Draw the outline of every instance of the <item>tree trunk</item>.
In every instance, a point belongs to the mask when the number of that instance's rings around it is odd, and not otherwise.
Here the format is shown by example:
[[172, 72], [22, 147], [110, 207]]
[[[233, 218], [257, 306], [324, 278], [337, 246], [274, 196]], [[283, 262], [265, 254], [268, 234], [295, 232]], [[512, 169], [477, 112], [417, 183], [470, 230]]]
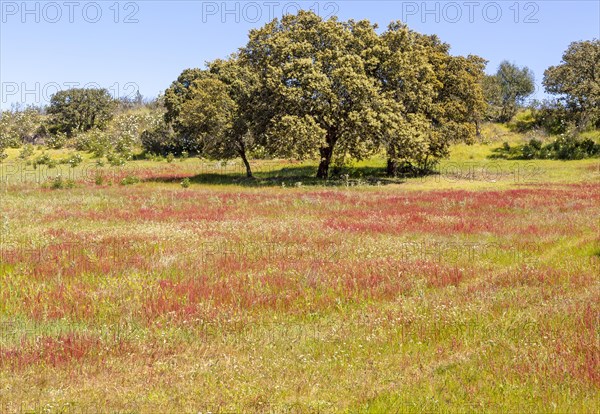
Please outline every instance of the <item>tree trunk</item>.
[[240, 150], [239, 154], [245, 166], [246, 170], [246, 174], [247, 178], [253, 178], [253, 174], [252, 173], [250, 164], [247, 158], [244, 150]]
[[329, 147], [324, 147], [320, 149], [321, 160], [319, 165], [317, 174], [317, 178], [323, 179], [327, 179], [328, 177], [329, 168], [333, 151], [331, 146], [327, 146]]
[[422, 171], [421, 172], [423, 175], [429, 172], [428, 161], [429, 155], [426, 155], [424, 160], [423, 167]]
[[321, 160], [319, 165], [317, 174], [317, 178], [324, 179], [328, 178], [329, 169], [333, 152], [334, 146], [337, 140], [337, 138], [333, 132], [329, 131], [326, 138], [327, 146], [320, 148], [320, 152]]
[[388, 158], [387, 163], [387, 167], [386, 171], [388, 176], [393, 177], [397, 175], [398, 168], [398, 164], [397, 160], [390, 158]]

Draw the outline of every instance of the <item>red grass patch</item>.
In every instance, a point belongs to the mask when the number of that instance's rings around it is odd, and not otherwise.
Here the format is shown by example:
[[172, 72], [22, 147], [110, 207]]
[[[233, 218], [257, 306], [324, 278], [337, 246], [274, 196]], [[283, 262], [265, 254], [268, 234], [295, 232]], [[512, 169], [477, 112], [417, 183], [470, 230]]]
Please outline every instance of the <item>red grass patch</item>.
[[101, 349], [101, 341], [97, 338], [86, 335], [73, 333], [67, 333], [56, 338], [47, 336], [36, 338], [34, 341], [22, 340], [20, 345], [4, 349], [0, 349], [0, 367], [8, 367], [14, 369], [23, 368], [29, 366], [45, 365], [55, 367], [79, 361], [92, 355], [98, 355]]

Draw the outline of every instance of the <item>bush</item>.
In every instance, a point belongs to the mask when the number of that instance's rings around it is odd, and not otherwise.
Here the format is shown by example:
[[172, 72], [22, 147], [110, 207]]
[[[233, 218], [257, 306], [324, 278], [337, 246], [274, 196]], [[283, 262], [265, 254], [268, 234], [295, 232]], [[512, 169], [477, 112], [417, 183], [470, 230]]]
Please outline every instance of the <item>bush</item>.
[[141, 135], [141, 143], [145, 152], [159, 155], [166, 156], [170, 153], [176, 156], [185, 154], [186, 159], [190, 153], [198, 153], [199, 149], [197, 140], [193, 138], [175, 133], [172, 127], [162, 121], [157, 123], [151, 128], [145, 130]]
[[134, 176], [127, 176], [121, 181], [121, 185], [128, 185], [135, 184], [140, 182], [140, 179]]
[[536, 114], [535, 110], [531, 109], [526, 110], [518, 113], [508, 125], [511, 130], [522, 133], [530, 131], [536, 129], [540, 126]]
[[32, 156], [35, 150], [32, 144], [27, 144], [25, 145], [24, 145], [20, 152], [19, 157], [19, 158], [23, 159], [27, 159], [31, 156]]
[[34, 168], [36, 168], [41, 165], [45, 165], [49, 168], [51, 169], [56, 167], [58, 163], [57, 161], [53, 159], [47, 154], [43, 153], [34, 160], [32, 164]]
[[74, 187], [75, 186], [75, 182], [71, 179], [63, 179], [61, 175], [58, 175], [52, 179], [51, 182], [50, 187], [53, 189], [69, 189]]
[[83, 162], [83, 158], [80, 154], [76, 153], [75, 153], [71, 155], [65, 160], [65, 163], [70, 165], [72, 169], [73, 168], [77, 167], [79, 165]]
[[553, 135], [564, 134], [574, 125], [575, 119], [574, 115], [565, 108], [565, 107], [554, 101], [545, 101], [532, 111], [535, 121], [536, 127], [544, 129], [548, 133]]
[[62, 148], [66, 145], [67, 141], [67, 135], [61, 132], [57, 132], [56, 134], [49, 135], [46, 139], [45, 143], [48, 148], [54, 149], [58, 149]]
[[540, 140], [533, 138], [529, 141], [529, 146], [535, 150], [538, 151], [542, 148], [543, 142]]
[[179, 154], [187, 150], [181, 146], [173, 130], [169, 127], [165, 125], [162, 125], [157, 128], [144, 131], [141, 135], [141, 142], [142, 146], [147, 153], [162, 155], [165, 155], [170, 153], [175, 154]]
[[557, 159], [566, 160], [571, 160], [588, 158], [600, 155], [600, 145], [588, 139], [580, 140], [571, 135], [566, 136], [561, 136], [551, 144]]
[[92, 153], [94, 157], [99, 158], [106, 156], [108, 160], [112, 163], [109, 158], [113, 159], [117, 156], [120, 160], [118, 166], [132, 158], [134, 149], [136, 144], [135, 141], [126, 135], [122, 136], [106, 131], [94, 129], [85, 133], [77, 134], [75, 149]]
[[190, 187], [191, 183], [189, 178], [186, 178], [182, 180], [181, 185], [183, 188], [187, 188]]
[[532, 139], [520, 148], [511, 148], [506, 145], [496, 152], [502, 152], [504, 158], [531, 159], [548, 159], [573, 160], [596, 157], [600, 156], [600, 145], [589, 138], [580, 139], [574, 134], [562, 135], [547, 145], [543, 145], [542, 141], [536, 139]]
[[93, 129], [87, 132], [78, 134], [75, 139], [75, 148], [80, 151], [84, 151], [92, 153], [94, 156], [99, 158], [104, 156], [110, 150], [110, 139], [107, 132], [96, 129]]
[[106, 157], [107, 160], [111, 166], [122, 166], [126, 164], [127, 159], [123, 156], [121, 154], [115, 153], [108, 153]]
[[525, 144], [522, 148], [521, 153], [522, 154], [521, 158], [527, 159], [531, 159], [538, 158], [536, 149], [534, 148], [529, 144]]

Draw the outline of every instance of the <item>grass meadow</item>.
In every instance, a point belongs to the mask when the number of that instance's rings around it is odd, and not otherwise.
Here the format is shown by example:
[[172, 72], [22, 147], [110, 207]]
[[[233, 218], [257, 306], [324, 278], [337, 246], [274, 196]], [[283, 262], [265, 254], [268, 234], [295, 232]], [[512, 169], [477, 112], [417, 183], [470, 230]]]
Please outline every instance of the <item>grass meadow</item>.
[[[0, 168], [0, 412], [71, 413], [245, 412], [251, 413], [596, 412], [600, 411], [600, 160], [572, 161], [516, 161], [490, 158], [498, 142], [454, 146], [435, 174], [419, 178], [385, 178], [383, 158], [356, 163], [328, 182], [315, 181], [316, 164], [275, 160], [253, 162], [257, 179], [244, 179], [240, 163], [205, 162], [195, 158], [165, 162], [138, 160], [121, 167], [99, 166], [89, 157], [77, 168], [27, 166], [13, 149]], [[59, 151], [46, 151], [56, 158], [66, 155]]]

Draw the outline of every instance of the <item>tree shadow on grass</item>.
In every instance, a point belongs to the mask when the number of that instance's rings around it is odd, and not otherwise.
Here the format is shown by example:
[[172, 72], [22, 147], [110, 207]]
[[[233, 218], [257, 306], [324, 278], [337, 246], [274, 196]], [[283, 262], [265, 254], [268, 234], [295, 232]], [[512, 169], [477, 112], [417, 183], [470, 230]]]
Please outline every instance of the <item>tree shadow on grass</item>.
[[191, 176], [187, 175], [149, 178], [142, 181], [149, 182], [178, 183], [187, 178], [191, 184], [216, 185], [231, 185], [249, 187], [278, 187], [311, 186], [343, 187], [348, 186], [399, 184], [406, 181], [407, 176], [390, 177], [386, 176], [386, 169], [382, 167], [350, 167], [338, 169], [332, 169], [329, 179], [325, 180], [316, 178], [317, 166], [289, 166], [283, 168], [263, 170], [258, 168], [253, 172], [254, 178], [249, 178], [240, 172], [204, 172]]

